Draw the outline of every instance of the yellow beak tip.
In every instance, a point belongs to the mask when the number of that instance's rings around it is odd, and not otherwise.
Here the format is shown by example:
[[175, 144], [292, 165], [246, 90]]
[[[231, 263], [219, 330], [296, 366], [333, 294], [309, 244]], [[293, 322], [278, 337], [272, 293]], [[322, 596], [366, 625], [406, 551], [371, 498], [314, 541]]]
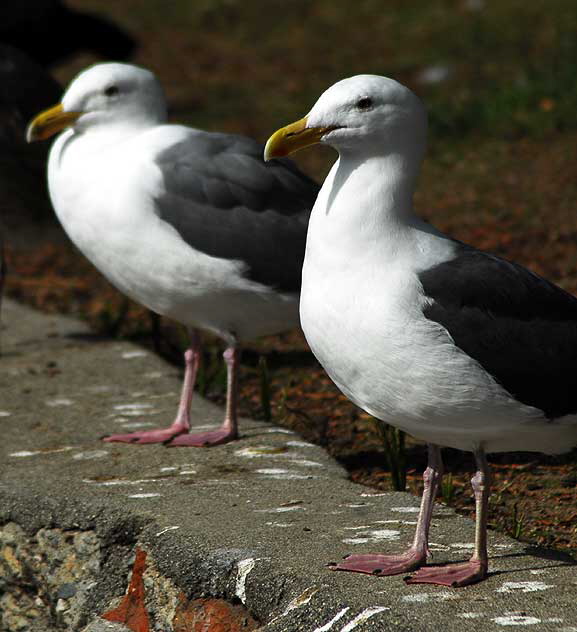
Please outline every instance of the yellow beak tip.
[[26, 139], [28, 143], [47, 139], [66, 128], [75, 123], [82, 113], [77, 111], [65, 112], [61, 103], [55, 106], [38, 114], [29, 124], [26, 131]]
[[[274, 139], [271, 137], [267, 142], [264, 149], [263, 158], [266, 163], [273, 159], [281, 157], [281, 154], [279, 151], [280, 147], [275, 147], [272, 141]], [[283, 156], [287, 154], [282, 154]]]
[[287, 156], [299, 150], [317, 143], [322, 142], [324, 135], [337, 128], [334, 126], [308, 126], [308, 117], [304, 118], [278, 130], [268, 139], [264, 151], [264, 160], [268, 161], [273, 158], [279, 158]]
[[264, 160], [268, 162], [270, 159], [284, 157], [297, 150], [302, 146], [299, 142], [295, 143], [295, 139], [306, 131], [307, 119], [306, 117], [296, 122], [289, 125], [278, 130], [271, 135], [266, 144], [264, 151]]

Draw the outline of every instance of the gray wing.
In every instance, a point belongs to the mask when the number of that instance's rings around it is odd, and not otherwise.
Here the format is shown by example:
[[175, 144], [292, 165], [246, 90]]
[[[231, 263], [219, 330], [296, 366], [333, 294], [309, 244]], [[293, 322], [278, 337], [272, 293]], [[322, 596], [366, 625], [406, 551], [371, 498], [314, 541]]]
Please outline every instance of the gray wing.
[[300, 288], [308, 219], [319, 189], [318, 185], [304, 174], [288, 159], [266, 163], [262, 159], [263, 146], [246, 137], [191, 130], [190, 136], [161, 153], [155, 160], [163, 174], [165, 189], [155, 200], [159, 216], [174, 227], [185, 241], [194, 249], [215, 257], [244, 261], [247, 267], [246, 276], [252, 280], [283, 291], [298, 292]]
[[441, 324], [449, 333], [457, 346], [480, 363], [503, 387], [519, 401], [542, 410], [549, 419], [577, 413], [577, 299], [560, 288], [519, 265], [461, 244], [457, 256], [423, 272], [419, 276], [426, 296], [434, 300], [424, 308], [424, 316]]

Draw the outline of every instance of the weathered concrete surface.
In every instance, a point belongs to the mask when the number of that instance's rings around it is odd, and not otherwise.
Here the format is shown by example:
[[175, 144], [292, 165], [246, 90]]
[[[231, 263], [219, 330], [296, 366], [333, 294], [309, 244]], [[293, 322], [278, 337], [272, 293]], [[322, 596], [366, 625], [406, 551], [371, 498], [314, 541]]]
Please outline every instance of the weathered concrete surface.
[[[47, 317], [7, 301], [0, 362], [0, 416], [1, 434], [0, 524], [4, 524], [2, 573], [5, 599], [14, 594], [19, 555], [25, 557], [23, 538], [37, 548], [63, 537], [59, 560], [37, 551], [37, 576], [24, 586], [33, 600], [42, 592], [52, 598], [51, 607], [69, 615], [69, 629], [77, 629], [116, 605], [125, 592], [136, 545], [148, 553], [151, 569], [145, 577], [146, 591], [159, 593], [148, 601], [152, 630], [165, 630], [171, 592], [180, 591], [181, 598], [217, 597], [242, 603], [267, 631], [338, 632], [464, 630], [485, 632], [519, 626], [542, 631], [577, 632], [577, 567], [558, 555], [526, 551], [523, 545], [493, 532], [490, 537], [491, 575], [483, 584], [457, 590], [428, 586], [406, 586], [400, 577], [380, 578], [328, 571], [324, 565], [351, 551], [400, 550], [412, 537], [418, 500], [405, 493], [378, 494], [348, 481], [343, 470], [319, 448], [305, 443], [287, 431], [243, 418], [241, 441], [212, 449], [174, 448], [99, 443], [99, 436], [139, 423], [166, 424], [173, 416], [180, 386], [180, 374], [157, 357], [127, 343], [95, 339], [81, 323], [60, 317]], [[440, 506], [433, 521], [431, 541], [436, 561], [463, 560], [471, 554], [473, 523]], [[197, 425], [220, 423], [222, 411], [195, 397], [194, 416]], [[97, 554], [83, 572], [74, 569], [74, 563], [96, 543]], [[50, 587], [33, 586], [49, 576]]]

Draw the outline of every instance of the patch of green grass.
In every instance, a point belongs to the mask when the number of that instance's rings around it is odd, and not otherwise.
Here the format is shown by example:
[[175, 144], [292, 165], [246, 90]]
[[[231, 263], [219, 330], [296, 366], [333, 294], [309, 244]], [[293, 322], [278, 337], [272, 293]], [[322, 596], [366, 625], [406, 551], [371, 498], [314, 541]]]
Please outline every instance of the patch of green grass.
[[456, 491], [453, 479], [453, 475], [449, 472], [446, 476], [443, 477], [441, 485], [441, 496], [445, 504], [450, 505], [454, 502]]
[[395, 491], [405, 491], [406, 487], [406, 457], [405, 440], [406, 436], [403, 431], [390, 425], [386, 424], [379, 420], [375, 419], [374, 422], [378, 432], [382, 439], [382, 444], [386, 463], [391, 475], [392, 486]]
[[510, 535], [515, 539], [519, 540], [524, 533], [525, 529], [525, 513], [519, 511], [517, 502], [513, 507], [512, 523], [510, 529]]
[[271, 399], [271, 386], [267, 360], [265, 355], [261, 355], [259, 358], [259, 363], [258, 365], [260, 381], [260, 390], [261, 410], [263, 418], [266, 422], [270, 422], [272, 420]]

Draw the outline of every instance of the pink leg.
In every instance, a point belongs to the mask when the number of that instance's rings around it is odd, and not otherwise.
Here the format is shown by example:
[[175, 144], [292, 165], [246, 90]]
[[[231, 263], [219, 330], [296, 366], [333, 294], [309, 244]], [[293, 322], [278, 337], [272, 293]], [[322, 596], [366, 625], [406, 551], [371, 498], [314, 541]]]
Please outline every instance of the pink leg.
[[328, 566], [333, 570], [340, 570], [358, 572], [380, 576], [392, 575], [409, 572], [416, 569], [425, 564], [428, 553], [428, 538], [435, 497], [443, 472], [442, 460], [439, 446], [428, 444], [428, 465], [423, 475], [424, 487], [414, 541], [411, 547], [402, 554], [394, 555], [372, 554], [358, 554], [347, 556], [342, 563]]
[[185, 373], [180, 402], [176, 418], [168, 428], [142, 431], [124, 434], [114, 434], [103, 437], [104, 442], [119, 442], [143, 444], [163, 443], [178, 435], [188, 432], [190, 428], [189, 415], [193, 392], [200, 359], [201, 346], [199, 333], [193, 330], [191, 334], [191, 346], [185, 353]]
[[174, 438], [168, 443], [168, 447], [181, 446], [204, 447], [210, 447], [230, 442], [238, 438], [237, 410], [238, 368], [240, 353], [236, 346], [231, 346], [226, 349], [223, 355], [225, 361], [227, 365], [227, 396], [225, 418], [222, 426], [215, 430], [192, 434], [182, 434]]
[[487, 525], [488, 503], [490, 491], [490, 471], [483, 449], [478, 449], [475, 454], [477, 465], [477, 471], [471, 481], [474, 492], [476, 504], [476, 519], [475, 548], [473, 556], [468, 562], [457, 564], [450, 564], [442, 566], [432, 566], [421, 568], [411, 578], [407, 579], [407, 583], [428, 583], [453, 587], [461, 587], [481, 581], [487, 576], [488, 563], [487, 544]]

